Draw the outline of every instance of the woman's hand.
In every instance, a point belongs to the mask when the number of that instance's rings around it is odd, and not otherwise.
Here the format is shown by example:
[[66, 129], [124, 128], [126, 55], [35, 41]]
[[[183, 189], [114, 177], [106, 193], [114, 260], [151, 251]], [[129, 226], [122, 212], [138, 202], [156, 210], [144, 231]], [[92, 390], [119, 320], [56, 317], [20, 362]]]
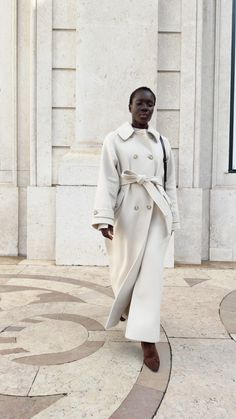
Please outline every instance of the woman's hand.
[[100, 230], [102, 234], [105, 238], [107, 238], [111, 240], [113, 239], [113, 227], [112, 225], [108, 225], [108, 228], [101, 228]]

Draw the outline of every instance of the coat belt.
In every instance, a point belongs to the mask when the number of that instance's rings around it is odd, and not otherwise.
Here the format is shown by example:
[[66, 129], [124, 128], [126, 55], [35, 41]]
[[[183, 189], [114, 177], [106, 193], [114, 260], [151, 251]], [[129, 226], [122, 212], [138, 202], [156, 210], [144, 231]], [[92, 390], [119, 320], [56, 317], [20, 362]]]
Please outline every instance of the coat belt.
[[128, 184], [137, 183], [143, 186], [146, 190], [152, 199], [159, 208], [166, 218], [169, 212], [170, 200], [164, 189], [162, 184], [160, 183], [160, 179], [157, 177], [151, 177], [144, 174], [137, 174], [129, 170], [124, 170], [121, 174], [121, 187]]

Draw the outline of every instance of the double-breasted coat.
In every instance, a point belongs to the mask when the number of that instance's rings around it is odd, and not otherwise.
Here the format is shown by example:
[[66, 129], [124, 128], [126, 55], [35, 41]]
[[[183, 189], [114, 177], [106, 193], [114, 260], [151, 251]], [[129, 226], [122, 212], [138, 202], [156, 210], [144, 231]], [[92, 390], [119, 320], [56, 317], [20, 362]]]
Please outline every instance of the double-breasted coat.
[[179, 229], [179, 219], [176, 195], [176, 188], [174, 160], [169, 141], [163, 136], [167, 157], [167, 174], [166, 191], [163, 187], [164, 170], [163, 163], [163, 152], [160, 140], [160, 134], [150, 126], [147, 130], [133, 128], [131, 124], [127, 122], [106, 137], [103, 144], [93, 217], [92, 226], [97, 229], [109, 224], [115, 227], [113, 240], [105, 239], [108, 253], [111, 283], [115, 297], [105, 328], [114, 327], [119, 321], [122, 314], [127, 313], [126, 337], [135, 340], [151, 342], [158, 342], [160, 333], [160, 308], [162, 285], [164, 256], [172, 231]]

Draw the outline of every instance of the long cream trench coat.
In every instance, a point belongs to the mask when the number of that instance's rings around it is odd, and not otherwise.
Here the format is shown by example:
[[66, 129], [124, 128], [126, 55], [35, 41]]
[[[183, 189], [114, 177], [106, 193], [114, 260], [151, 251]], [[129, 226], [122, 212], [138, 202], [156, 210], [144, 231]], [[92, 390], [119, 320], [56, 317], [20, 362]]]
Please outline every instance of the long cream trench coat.
[[163, 165], [163, 153], [160, 141], [160, 134], [154, 129], [150, 127], [146, 130], [134, 129], [131, 124], [127, 122], [106, 137], [103, 144], [93, 217], [92, 226], [97, 229], [109, 224], [114, 226], [114, 235], [113, 240], [105, 239], [109, 260], [111, 284], [114, 292], [115, 298], [107, 321], [106, 328], [114, 327], [119, 321], [122, 314], [128, 315], [125, 337], [134, 340], [152, 342], [159, 342], [160, 330], [160, 308], [164, 258], [171, 232], [179, 228], [179, 220], [176, 196], [176, 186], [173, 154], [168, 140], [162, 136], [165, 145], [167, 156], [167, 173], [166, 192], [163, 187], [164, 170]]

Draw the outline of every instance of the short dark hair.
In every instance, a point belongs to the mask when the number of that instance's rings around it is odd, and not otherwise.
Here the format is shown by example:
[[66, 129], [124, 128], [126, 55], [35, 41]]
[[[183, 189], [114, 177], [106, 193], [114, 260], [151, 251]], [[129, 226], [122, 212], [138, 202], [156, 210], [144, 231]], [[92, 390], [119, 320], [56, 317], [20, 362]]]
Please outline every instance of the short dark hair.
[[129, 101], [129, 106], [131, 105], [133, 100], [135, 96], [139, 91], [144, 91], [142, 90], [150, 92], [153, 96], [154, 100], [154, 106], [156, 102], [156, 97], [153, 91], [149, 88], [145, 86], [142, 86], [138, 88], [133, 91], [130, 96]]

